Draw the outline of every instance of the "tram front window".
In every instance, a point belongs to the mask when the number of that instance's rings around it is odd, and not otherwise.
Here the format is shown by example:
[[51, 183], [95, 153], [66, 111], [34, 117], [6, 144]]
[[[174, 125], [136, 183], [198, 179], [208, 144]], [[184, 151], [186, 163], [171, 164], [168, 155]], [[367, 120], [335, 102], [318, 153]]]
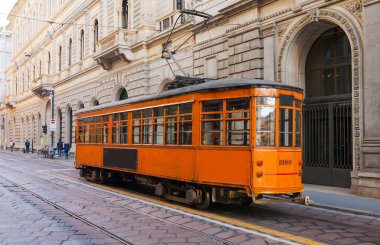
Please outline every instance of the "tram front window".
[[290, 95], [280, 95], [279, 98], [280, 111], [279, 112], [279, 146], [282, 147], [292, 147], [293, 143], [293, 105], [294, 97]]
[[259, 146], [275, 146], [275, 97], [258, 97], [256, 101], [256, 145]]

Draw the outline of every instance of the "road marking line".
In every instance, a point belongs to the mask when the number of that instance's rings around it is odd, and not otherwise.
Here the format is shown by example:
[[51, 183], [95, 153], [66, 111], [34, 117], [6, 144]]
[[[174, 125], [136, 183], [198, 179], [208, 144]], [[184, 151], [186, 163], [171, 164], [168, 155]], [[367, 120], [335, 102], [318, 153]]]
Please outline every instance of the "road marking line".
[[89, 182], [84, 183], [78, 182], [78, 180], [72, 177], [60, 174], [52, 173], [50, 175], [84, 186], [89, 187], [122, 197], [159, 207], [164, 209], [207, 221], [213, 223], [233, 229], [256, 235], [289, 244], [298, 244], [298, 243], [314, 245], [321, 245], [327, 243], [318, 242], [311, 239], [271, 229], [265, 227], [244, 222], [221, 216], [222, 215], [213, 214], [173, 204], [165, 201], [143, 196], [126, 191], [119, 188], [111, 187]]

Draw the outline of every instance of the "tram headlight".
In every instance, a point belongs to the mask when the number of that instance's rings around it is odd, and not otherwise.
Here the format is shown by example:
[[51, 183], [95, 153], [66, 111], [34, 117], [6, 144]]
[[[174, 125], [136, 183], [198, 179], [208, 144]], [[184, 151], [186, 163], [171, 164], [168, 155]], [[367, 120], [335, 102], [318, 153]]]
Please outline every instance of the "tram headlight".
[[263, 172], [262, 171], [258, 171], [256, 174], [257, 177], [260, 178], [263, 176]]
[[263, 165], [263, 161], [262, 160], [258, 160], [257, 162], [257, 166], [259, 166], [259, 167]]

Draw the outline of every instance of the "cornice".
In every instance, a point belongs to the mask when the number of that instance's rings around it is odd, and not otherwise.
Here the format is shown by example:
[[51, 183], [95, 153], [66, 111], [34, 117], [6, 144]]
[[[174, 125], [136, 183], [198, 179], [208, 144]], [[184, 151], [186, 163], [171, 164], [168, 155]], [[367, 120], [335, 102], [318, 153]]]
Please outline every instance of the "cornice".
[[380, 3], [380, 0], [364, 0], [363, 2], [363, 6], [367, 7], [368, 6], [373, 4]]

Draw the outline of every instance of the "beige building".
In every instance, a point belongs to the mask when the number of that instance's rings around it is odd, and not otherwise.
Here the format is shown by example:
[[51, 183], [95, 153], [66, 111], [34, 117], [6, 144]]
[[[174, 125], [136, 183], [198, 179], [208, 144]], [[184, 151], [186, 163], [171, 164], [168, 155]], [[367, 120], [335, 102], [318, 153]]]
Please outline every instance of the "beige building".
[[[6, 100], [0, 110], [1, 123], [5, 130], [5, 138], [14, 140], [17, 147], [23, 147], [23, 140], [30, 139], [35, 149], [50, 144], [49, 135], [42, 134], [42, 125], [49, 124], [51, 113], [50, 99], [41, 92], [44, 86], [53, 86], [55, 94], [54, 110], [57, 127], [55, 139], [60, 138], [72, 144], [71, 152], [75, 152], [75, 112], [79, 109], [126, 98], [161, 92], [174, 77], [166, 61], [161, 58], [161, 51], [181, 8], [198, 10], [213, 15], [212, 19], [195, 37], [190, 37], [192, 33], [202, 22], [202, 18], [187, 16], [179, 19], [179, 24], [171, 37], [170, 50], [178, 49], [175, 56], [186, 72], [193, 76], [217, 79], [231, 77], [274, 80], [305, 88], [304, 119], [304, 182], [346, 187], [361, 195], [380, 197], [380, 100], [378, 94], [380, 90], [379, 74], [380, 38], [380, 0], [352, 0], [348, 1], [316, 0], [157, 0], [153, 1], [143, 0], [19, 0], [12, 10], [9, 19], [13, 37], [13, 49], [12, 64], [7, 71], [8, 76]], [[181, 75], [178, 67], [169, 60], [176, 75]], [[181, 45], [189, 36], [188, 41]]]

